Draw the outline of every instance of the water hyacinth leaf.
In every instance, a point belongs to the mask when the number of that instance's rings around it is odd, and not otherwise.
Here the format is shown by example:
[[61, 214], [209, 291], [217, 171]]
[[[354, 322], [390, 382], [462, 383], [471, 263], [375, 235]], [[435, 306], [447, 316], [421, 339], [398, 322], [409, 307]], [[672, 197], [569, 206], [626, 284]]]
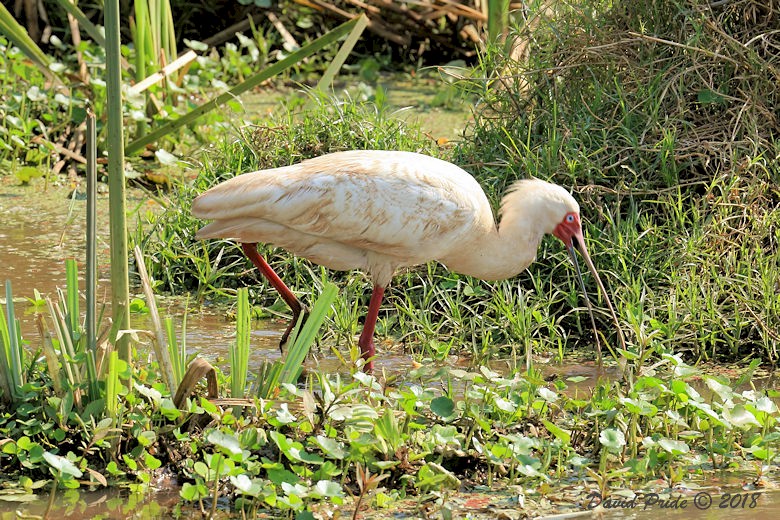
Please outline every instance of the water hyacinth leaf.
[[742, 428], [752, 426], [762, 426], [753, 414], [742, 405], [739, 404], [732, 407], [724, 407], [723, 412], [723, 418], [735, 425]]
[[209, 480], [209, 468], [205, 463], [201, 461], [197, 461], [193, 466], [194, 471], [200, 476], [205, 479]]
[[317, 455], [306, 452], [302, 444], [291, 440], [282, 434], [272, 430], [269, 435], [274, 442], [275, 442], [282, 453], [289, 459], [294, 462], [303, 462], [313, 464], [322, 464], [325, 460]]
[[296, 420], [295, 416], [289, 411], [287, 403], [282, 403], [279, 410], [277, 411], [276, 418], [279, 422], [283, 425], [289, 424], [295, 422]]
[[679, 426], [687, 427], [688, 425], [680, 413], [675, 410], [670, 409], [665, 411], [665, 415], [675, 424]]
[[295, 443], [289, 450], [286, 454], [292, 459], [305, 463], [318, 465], [323, 463], [324, 459], [319, 456], [319, 455], [305, 451], [300, 443]]
[[458, 432], [456, 427], [451, 425], [446, 426], [438, 424], [435, 424], [431, 430], [431, 437], [435, 444], [440, 447], [447, 446], [457, 448], [461, 448], [461, 443], [458, 437]]
[[176, 420], [181, 416], [182, 412], [178, 409], [170, 398], [166, 398], [161, 401], [160, 408], [160, 412], [168, 419], [172, 421]]
[[776, 452], [765, 447], [761, 446], [754, 446], [749, 448], [745, 448], [744, 450], [752, 455], [757, 459], [762, 460], [766, 460], [776, 454]]
[[160, 468], [163, 462], [147, 452], [144, 455], [144, 463], [147, 469], [152, 470]]
[[648, 401], [628, 398], [622, 398], [620, 401], [630, 413], [645, 416], [653, 416], [657, 414], [658, 408]]
[[723, 422], [721, 417], [714, 411], [708, 403], [706, 403], [695, 401], [688, 402], [689, 406], [690, 406], [703, 412], [712, 419], [713, 419], [719, 423]]
[[66, 107], [71, 105], [72, 99], [60, 93], [56, 93], [54, 97], [55, 102]]
[[366, 374], [363, 372], [356, 372], [352, 377], [359, 382], [364, 386], [368, 387], [377, 392], [382, 392], [382, 387], [374, 376]]
[[684, 453], [688, 453], [690, 449], [686, 442], [665, 438], [664, 438], [659, 440], [657, 444], [663, 448], [666, 451], [675, 455], [683, 454]]
[[333, 459], [342, 460], [346, 457], [348, 453], [344, 448], [343, 444], [335, 439], [329, 438], [319, 434], [315, 439], [315, 443], [319, 446], [328, 457]]
[[699, 374], [699, 370], [684, 363], [674, 367], [673, 371], [674, 377], [684, 378], [688, 378]]
[[537, 392], [540, 397], [544, 400], [549, 403], [555, 403], [559, 398], [558, 394], [549, 389], [545, 387], [540, 387]]
[[82, 471], [74, 465], [72, 461], [64, 457], [48, 452], [43, 452], [43, 457], [48, 464], [60, 474], [65, 475], [69, 475], [76, 478], [79, 478], [83, 476]]
[[162, 399], [162, 395], [160, 391], [150, 387], [136, 383], [135, 388], [140, 394], [148, 398], [155, 406], [159, 406]]
[[326, 461], [312, 474], [311, 479], [312, 481], [317, 480], [331, 480], [342, 474], [342, 470], [331, 461]]
[[678, 379], [674, 379], [669, 385], [669, 389], [677, 398], [683, 402], [687, 402], [689, 400], [690, 396], [688, 391], [689, 387], [684, 381]]
[[193, 484], [189, 483], [184, 483], [180, 491], [180, 497], [188, 501], [194, 501], [207, 496], [208, 492], [207, 488], [202, 485]]
[[136, 462], [133, 458], [126, 454], [122, 455], [123, 460], [127, 466], [129, 470], [135, 471], [139, 468]]
[[492, 456], [495, 462], [501, 462], [505, 459], [509, 458], [513, 455], [512, 451], [508, 445], [502, 444], [493, 444], [489, 445], [487, 453]]
[[524, 475], [528, 477], [545, 477], [545, 475], [539, 472], [535, 466], [538, 466], [538, 461], [535, 465], [527, 464], [521, 464], [517, 465], [517, 470]]
[[436, 463], [430, 462], [421, 467], [417, 475], [417, 480], [416, 484], [419, 489], [441, 489], [446, 488], [455, 489], [459, 487], [461, 482], [454, 474], [442, 466]]
[[217, 406], [206, 398], [202, 396], [200, 399], [200, 405], [206, 413], [213, 414], [217, 414]]
[[309, 491], [306, 486], [297, 483], [293, 483], [283, 482], [281, 485], [282, 490], [284, 491], [287, 496], [300, 498], [304, 498], [309, 496]]
[[234, 435], [231, 435], [218, 430], [214, 430], [208, 434], [207, 439], [208, 441], [218, 447], [226, 453], [233, 456], [242, 456], [242, 449], [238, 440]]
[[341, 485], [337, 482], [326, 480], [320, 480], [315, 485], [312, 491], [318, 495], [314, 498], [328, 497], [332, 498], [339, 497], [343, 497], [344, 495]]
[[756, 410], [769, 414], [774, 414], [778, 412], [778, 409], [774, 401], [767, 396], [763, 396], [756, 400], [755, 404]]
[[619, 451], [626, 443], [625, 437], [622, 431], [612, 428], [607, 428], [600, 433], [599, 439], [602, 445], [611, 451]]
[[329, 418], [334, 421], [343, 421], [348, 419], [352, 417], [353, 413], [352, 407], [348, 406], [336, 406], [329, 410]]
[[291, 445], [290, 441], [286, 436], [274, 430], [269, 432], [269, 436], [276, 444], [279, 449], [284, 453], [289, 450]]
[[738, 394], [747, 402], [754, 402], [762, 395], [761, 393], [754, 390], [746, 390]]
[[285, 483], [295, 483], [300, 481], [300, 477], [294, 473], [286, 469], [280, 468], [268, 468], [267, 471], [267, 476], [269, 480], [273, 483], [277, 485], [281, 485]]
[[642, 377], [638, 378], [634, 386], [634, 387], [638, 392], [646, 388], [658, 388], [662, 390], [662, 391], [666, 391], [666, 387], [661, 380], [655, 377], [647, 376]]
[[444, 418], [448, 418], [453, 416], [455, 412], [455, 405], [453, 401], [449, 398], [445, 396], [441, 396], [432, 400], [430, 406], [432, 412], [438, 416]]
[[732, 389], [727, 385], [721, 383], [713, 378], [709, 377], [705, 379], [707, 387], [714, 392], [724, 401], [730, 400], [734, 398], [734, 393]]
[[229, 478], [231, 482], [238, 491], [243, 494], [255, 497], [259, 496], [263, 489], [263, 485], [262, 481], [255, 479], [251, 479], [247, 474], [240, 474], [236, 476], [230, 476]]
[[150, 431], [141, 431], [136, 437], [140, 445], [145, 447], [153, 444], [156, 440], [156, 434], [154, 431]]
[[34, 102], [43, 101], [47, 99], [47, 94], [40, 89], [37, 85], [33, 85], [27, 90], [26, 95], [29, 100]]
[[498, 397], [494, 398], [494, 403], [497, 409], [504, 412], [510, 413], [514, 413], [517, 409], [516, 405], [512, 402], [508, 400]]

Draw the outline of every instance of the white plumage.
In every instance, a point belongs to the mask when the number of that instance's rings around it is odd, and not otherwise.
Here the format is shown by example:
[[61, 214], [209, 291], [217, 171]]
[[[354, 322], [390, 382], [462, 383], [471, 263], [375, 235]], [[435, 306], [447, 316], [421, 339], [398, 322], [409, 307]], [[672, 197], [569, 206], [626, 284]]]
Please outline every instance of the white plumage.
[[533, 261], [544, 233], [554, 233], [572, 250], [574, 239], [594, 272], [584, 247], [577, 202], [561, 187], [535, 179], [515, 182], [502, 201], [500, 222], [496, 223], [488, 200], [480, 186], [471, 175], [455, 165], [429, 156], [409, 152], [368, 150], [332, 153], [289, 166], [243, 174], [217, 185], [195, 199], [192, 208], [193, 216], [214, 221], [198, 231], [197, 238], [228, 238], [242, 242], [245, 251], [291, 306], [295, 319], [301, 308], [297, 300], [257, 253], [255, 243], [270, 243], [334, 270], [360, 269], [368, 273], [374, 284], [374, 295], [360, 340], [361, 349], [370, 369], [373, 355], [373, 330], [383, 291], [398, 268], [438, 260], [451, 270], [486, 280], [504, 279], [516, 275]]

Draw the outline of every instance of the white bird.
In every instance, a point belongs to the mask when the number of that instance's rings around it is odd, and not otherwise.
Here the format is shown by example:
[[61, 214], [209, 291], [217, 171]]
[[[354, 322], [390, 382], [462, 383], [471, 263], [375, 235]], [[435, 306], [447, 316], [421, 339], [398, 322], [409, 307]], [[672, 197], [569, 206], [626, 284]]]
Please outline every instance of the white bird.
[[293, 165], [243, 174], [217, 185], [193, 200], [192, 215], [214, 221], [197, 231], [197, 239], [222, 238], [238, 240], [247, 255], [291, 308], [294, 318], [282, 338], [283, 344], [302, 310], [300, 302], [257, 251], [257, 243], [269, 243], [333, 270], [360, 269], [369, 274], [374, 287], [359, 343], [366, 371], [372, 371], [375, 352], [373, 335], [384, 291], [397, 269], [436, 260], [455, 272], [485, 280], [503, 280], [517, 275], [532, 263], [543, 236], [549, 232], [563, 241], [576, 265], [574, 250], [577, 246], [601, 288], [622, 340], [618, 320], [584, 244], [578, 203], [564, 188], [537, 179], [521, 180], [513, 184], [503, 199], [498, 223], [480, 185], [469, 173], [449, 162], [412, 152], [367, 150], [338, 152], [303, 161]]

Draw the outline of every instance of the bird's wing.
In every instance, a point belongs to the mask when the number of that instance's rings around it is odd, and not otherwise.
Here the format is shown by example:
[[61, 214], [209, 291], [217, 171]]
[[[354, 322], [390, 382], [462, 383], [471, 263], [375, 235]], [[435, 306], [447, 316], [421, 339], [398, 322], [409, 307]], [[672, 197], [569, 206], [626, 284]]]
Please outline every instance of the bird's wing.
[[[213, 237], [236, 238], [219, 233], [230, 228], [233, 234], [244, 219], [249, 227], [253, 221], [263, 220], [303, 233], [354, 247], [400, 257], [419, 257], [436, 258], [436, 252], [466, 232], [480, 214], [491, 211], [486, 197], [477, 183], [470, 175], [452, 164], [419, 154], [392, 152], [344, 152], [324, 156], [287, 167], [244, 174], [218, 185], [197, 198], [193, 204], [193, 215], [216, 221], [199, 232], [201, 238]], [[255, 241], [272, 242], [271, 237], [262, 236]], [[243, 229], [243, 237], [247, 236], [251, 229]]]

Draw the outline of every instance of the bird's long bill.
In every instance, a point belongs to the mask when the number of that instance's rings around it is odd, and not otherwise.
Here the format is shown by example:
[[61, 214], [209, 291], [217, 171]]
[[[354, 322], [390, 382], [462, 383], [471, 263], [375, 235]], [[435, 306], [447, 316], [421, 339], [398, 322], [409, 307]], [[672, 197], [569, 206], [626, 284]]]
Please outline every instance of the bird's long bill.
[[[581, 232], [574, 235], [576, 245], [584, 259], [586, 264], [594, 277], [612, 316], [620, 342], [621, 348], [625, 350], [625, 342], [619, 322], [607, 292], [589, 255], [584, 242], [584, 238]], [[596, 339], [598, 353], [599, 363], [601, 363], [601, 348], [592, 307], [581, 273], [575, 252], [575, 246], [573, 242], [568, 248], [569, 253], [576, 270], [577, 276], [586, 301]]]

